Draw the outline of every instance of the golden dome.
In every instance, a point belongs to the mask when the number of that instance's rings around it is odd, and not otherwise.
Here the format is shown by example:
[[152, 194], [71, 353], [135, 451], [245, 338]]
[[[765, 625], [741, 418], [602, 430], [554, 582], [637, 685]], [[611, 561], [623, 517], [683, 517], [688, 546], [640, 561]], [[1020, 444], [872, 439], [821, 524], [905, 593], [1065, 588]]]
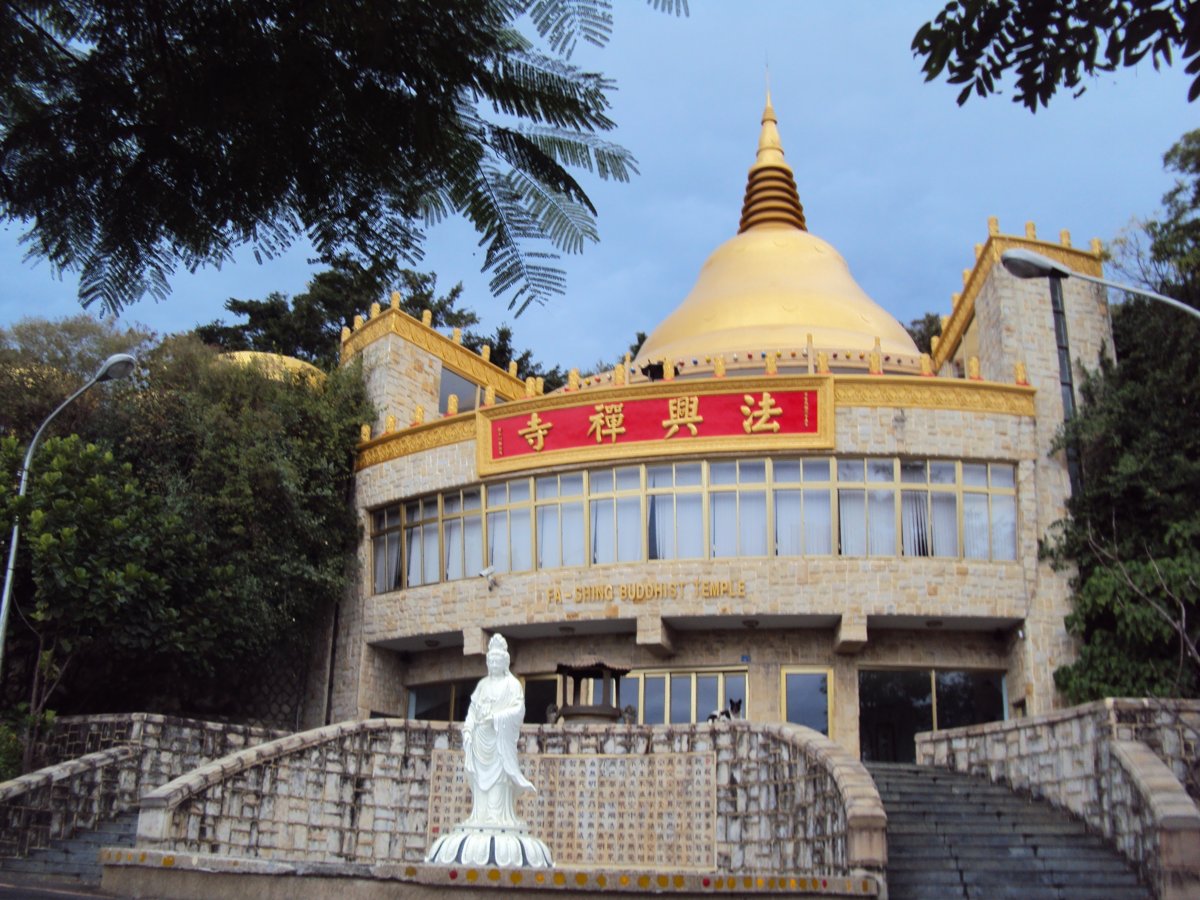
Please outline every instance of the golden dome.
[[738, 235], [721, 245], [706, 261], [689, 296], [649, 336], [638, 353], [639, 365], [666, 360], [700, 360], [720, 354], [794, 350], [805, 348], [811, 333], [815, 351], [870, 353], [878, 338], [882, 354], [915, 358], [920, 353], [902, 325], [874, 301], [855, 282], [844, 259], [830, 244], [808, 232], [791, 168], [784, 159], [775, 116], [768, 93], [756, 159], [750, 170]]

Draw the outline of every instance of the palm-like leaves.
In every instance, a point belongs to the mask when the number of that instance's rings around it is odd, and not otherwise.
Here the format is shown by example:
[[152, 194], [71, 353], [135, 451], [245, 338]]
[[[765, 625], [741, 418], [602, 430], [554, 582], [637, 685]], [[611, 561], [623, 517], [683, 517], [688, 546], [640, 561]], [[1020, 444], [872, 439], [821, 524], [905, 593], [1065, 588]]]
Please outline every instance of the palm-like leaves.
[[[563, 277], [553, 264], [557, 252], [576, 252], [596, 235], [591, 202], [567, 169], [586, 169], [604, 178], [626, 179], [636, 170], [627, 150], [596, 136], [611, 129], [605, 79], [579, 71], [565, 60], [579, 39], [603, 44], [611, 28], [610, 0], [446, 0], [442, 3], [392, 2], [291, 4], [282, 0], [180, 0], [148, 6], [134, 0], [12, 1], [0, 8], [0, 215], [26, 223], [28, 250], [61, 271], [80, 274], [80, 301], [115, 311], [146, 294], [165, 297], [174, 270], [223, 263], [243, 245], [271, 257], [305, 234], [324, 257], [350, 249], [365, 262], [419, 256], [420, 223], [454, 212], [466, 215], [481, 233], [494, 291], [514, 291], [510, 305], [522, 309], [563, 290]], [[539, 53], [514, 27], [526, 12], [550, 50]], [[681, 12], [684, 0], [649, 0], [656, 7]]]

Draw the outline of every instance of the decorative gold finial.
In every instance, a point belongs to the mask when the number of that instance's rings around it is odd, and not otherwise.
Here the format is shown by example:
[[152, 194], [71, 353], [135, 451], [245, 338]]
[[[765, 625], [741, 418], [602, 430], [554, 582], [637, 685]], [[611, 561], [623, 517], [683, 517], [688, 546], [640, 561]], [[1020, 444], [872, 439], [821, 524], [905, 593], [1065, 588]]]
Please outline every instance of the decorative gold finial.
[[972, 356], [968, 358], [967, 370], [968, 378], [972, 380], [982, 380], [980, 366], [980, 362], [977, 356]]
[[535, 390], [537, 395], [541, 395], [544, 394], [544, 377], [538, 376], [535, 380]]
[[739, 233], [760, 225], [785, 226], [807, 230], [803, 209], [796, 189], [793, 171], [785, 160], [775, 113], [768, 89], [755, 161], [749, 172], [739, 227]]
[[815, 366], [816, 362], [814, 348], [814, 341], [813, 334], [810, 332], [806, 334], [806, 347], [805, 354], [807, 361], [807, 370], [810, 375], [815, 372]]
[[1071, 247], [1071, 239], [1069, 229], [1061, 229], [1059, 237], [1061, 246]]
[[428, 327], [432, 327], [432, 309], [425, 309], [422, 311], [421, 320], [422, 324]]
[[977, 242], [974, 246], [974, 255], [977, 262], [982, 254], [983, 248], [983, 244]]
[[714, 360], [714, 377], [720, 378], [725, 377], [726, 371], [726, 365], [724, 355], [723, 354], [717, 356]]
[[1104, 251], [1102, 241], [1098, 238], [1092, 238], [1090, 242], [1090, 250], [1093, 255], [1102, 256]]
[[674, 380], [675, 374], [675, 368], [673, 362], [667, 358], [662, 361], [663, 371], [663, 381], [670, 381]]
[[425, 409], [423, 405], [418, 405], [415, 407], [412, 424], [415, 426], [423, 424], [425, 420]]
[[394, 415], [390, 414], [386, 416], [384, 429], [385, 433], [391, 433], [395, 431], [396, 427], [396, 419]]
[[371, 438], [371, 428], [370, 424], [365, 423], [360, 426], [360, 442], [364, 443], [369, 441]]
[[459, 411], [459, 398], [457, 394], [451, 393], [448, 398], [446, 416], [452, 416], [457, 415]]
[[952, 310], [957, 308], [962, 296], [961, 292], [952, 293]]
[[626, 366], [618, 365], [613, 369], [612, 376], [612, 381], [615, 386], [624, 386], [626, 383]]
[[516, 360], [510, 360], [508, 367], [508, 373], [510, 377], [517, 378], [518, 365]]
[[462, 339], [462, 331], [461, 327], [456, 327], [452, 329], [452, 334], [451, 338], [453, 343], [461, 345]]
[[355, 314], [353, 321], [353, 329], [356, 331], [362, 328], [363, 324], [363, 317], [359, 314]]
[[489, 362], [491, 357], [491, 348], [489, 344], [485, 344], [481, 346], [480, 355], [485, 362]]
[[934, 373], [933, 370], [932, 359], [929, 353], [922, 353], [920, 359], [920, 374], [924, 377], [933, 377]]
[[819, 351], [817, 354], [817, 374], [825, 375], [830, 374], [828, 351]]
[[529, 398], [535, 396], [536, 388], [536, 381], [534, 376], [527, 376], [525, 380], [525, 397]]
[[578, 368], [573, 368], [569, 370], [568, 376], [568, 380], [566, 388], [567, 391], [578, 391], [580, 388], [580, 374]]
[[1034, 221], [1029, 221], [1025, 223], [1025, 237], [1032, 240], [1036, 239], [1036, 227]]
[[485, 388], [483, 404], [486, 407], [494, 406], [496, 401], [496, 391], [494, 385], [489, 385]]
[[392, 291], [390, 295], [390, 308], [397, 310], [400, 308], [401, 296], [399, 291]]
[[1026, 365], [1023, 361], [1017, 361], [1014, 367], [1015, 381], [1017, 385], [1028, 386], [1029, 383]]
[[343, 326], [341, 332], [341, 340], [344, 344], [344, 342], [348, 341], [351, 335], [351, 330], [348, 326]]
[[989, 236], [994, 236], [999, 234], [999, 226], [998, 217], [990, 216], [987, 221], [988, 232]]
[[963, 286], [966, 287], [969, 282], [972, 271], [971, 269], [962, 269], [962, 276]]
[[940, 344], [941, 340], [941, 335], [933, 335], [930, 340], [931, 348], [932, 353], [936, 353]]
[[776, 375], [778, 371], [777, 364], [777, 355], [773, 352], [768, 352], [766, 356], [766, 363], [765, 370], [767, 375]]
[[377, 318], [381, 312], [381, 307], [379, 303], [375, 302], [370, 305], [369, 312], [369, 317], [373, 319]]
[[883, 375], [882, 362], [881, 339], [876, 337], [873, 349], [870, 351], [868, 359], [868, 373], [874, 375]]

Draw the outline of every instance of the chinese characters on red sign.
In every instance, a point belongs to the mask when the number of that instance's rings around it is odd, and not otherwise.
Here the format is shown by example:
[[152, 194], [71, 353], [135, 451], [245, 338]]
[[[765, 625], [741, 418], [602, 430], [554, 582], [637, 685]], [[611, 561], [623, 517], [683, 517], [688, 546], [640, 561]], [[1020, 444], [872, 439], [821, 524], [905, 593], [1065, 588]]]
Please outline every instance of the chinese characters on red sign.
[[797, 435], [818, 433], [818, 391], [814, 390], [689, 394], [684, 389], [676, 396], [583, 403], [494, 419], [490, 422], [493, 460], [605, 445], [642, 443], [753, 435]]

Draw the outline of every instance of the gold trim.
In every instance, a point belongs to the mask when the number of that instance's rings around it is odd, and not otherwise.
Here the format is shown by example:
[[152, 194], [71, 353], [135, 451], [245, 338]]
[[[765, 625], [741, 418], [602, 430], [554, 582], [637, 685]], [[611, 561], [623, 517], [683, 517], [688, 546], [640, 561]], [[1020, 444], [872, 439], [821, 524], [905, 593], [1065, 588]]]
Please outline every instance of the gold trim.
[[894, 407], [955, 410], [995, 413], [1035, 417], [1035, 388], [991, 382], [976, 382], [956, 379], [903, 376], [882, 377], [874, 376], [838, 376], [835, 381], [835, 401], [838, 409], [850, 407]]
[[386, 434], [359, 445], [355, 469], [359, 471], [371, 466], [416, 453], [469, 440], [475, 437], [475, 426], [472, 413], [464, 413], [459, 416], [411, 427], [399, 432]]
[[[585, 393], [563, 392], [478, 411], [476, 421], [476, 468], [479, 477], [553, 466], [633, 459], [726, 452], [758, 452], [797, 449], [834, 449], [834, 428], [833, 379], [828, 376], [805, 376], [741, 377], [685, 382], [673, 381], [591, 390]], [[743, 436], [689, 437], [679, 440], [612, 443], [494, 459], [491, 444], [493, 419], [580, 405], [619, 402], [625, 400], [670, 399], [683, 394], [696, 396], [765, 391], [779, 392], [817, 390], [817, 431], [810, 434], [777, 434], [761, 432]]]
[[341, 361], [343, 365], [368, 345], [391, 333], [439, 358], [443, 364], [465, 378], [485, 388], [492, 386], [499, 397], [509, 401], [525, 395], [525, 384], [490, 362], [398, 309], [389, 307], [354, 331], [341, 345]]
[[[757, 452], [792, 449], [834, 449], [835, 409], [873, 407], [957, 410], [1034, 417], [1036, 389], [1028, 386], [911, 376], [816, 376], [734, 377], [730, 378], [666, 383], [662, 382], [541, 396], [423, 424], [383, 435], [359, 445], [356, 471], [414, 453], [475, 439], [477, 477], [578, 463], [671, 456], [688, 456], [716, 452]], [[515, 457], [490, 464], [486, 459], [492, 418], [545, 411], [586, 402], [612, 402], [627, 399], [671, 398], [683, 392], [696, 395], [765, 390], [789, 391], [818, 390], [818, 429], [815, 434], [795, 435], [758, 434], [622, 444], [611, 444]]]
[[1102, 278], [1103, 272], [1100, 254], [1081, 249], [1019, 236], [991, 234], [969, 272], [961, 295], [943, 326], [941, 338], [932, 354], [934, 371], [938, 371], [957, 351], [962, 339], [974, 318], [974, 308], [977, 297], [992, 269], [1000, 264], [1001, 254], [1007, 249], [1022, 248], [1033, 250], [1084, 274]]

